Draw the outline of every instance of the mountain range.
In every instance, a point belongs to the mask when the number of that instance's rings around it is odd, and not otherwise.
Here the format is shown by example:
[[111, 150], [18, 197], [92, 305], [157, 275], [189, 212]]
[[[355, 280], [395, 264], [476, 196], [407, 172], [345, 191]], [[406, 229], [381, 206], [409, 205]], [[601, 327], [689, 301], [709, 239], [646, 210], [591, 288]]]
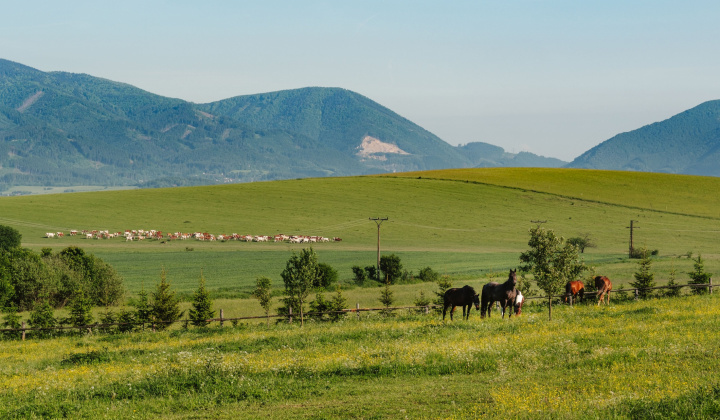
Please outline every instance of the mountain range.
[[0, 191], [13, 186], [62, 186], [85, 185], [156, 187], [312, 177], [357, 175], [401, 171], [481, 166], [561, 166], [567, 162], [526, 153], [509, 155], [501, 148], [483, 143], [472, 143], [459, 147], [452, 146], [421, 127], [362, 95], [345, 89], [314, 87], [235, 97], [206, 104], [198, 104], [153, 94], [129, 85], [87, 75], [61, 72], [44, 72], [7, 60], [0, 60]]
[[416, 124], [360, 94], [341, 88], [312, 87], [233, 97], [204, 105], [153, 94], [133, 86], [88, 75], [62, 72], [45, 72], [0, 58], [0, 192], [15, 186], [73, 186], [77, 185], [159, 187], [362, 174], [468, 167], [563, 167], [628, 170], [720, 176], [720, 101], [707, 102], [671, 118], [609, 139], [569, 163], [524, 152], [516, 154], [507, 153], [500, 147], [478, 141], [454, 147]]

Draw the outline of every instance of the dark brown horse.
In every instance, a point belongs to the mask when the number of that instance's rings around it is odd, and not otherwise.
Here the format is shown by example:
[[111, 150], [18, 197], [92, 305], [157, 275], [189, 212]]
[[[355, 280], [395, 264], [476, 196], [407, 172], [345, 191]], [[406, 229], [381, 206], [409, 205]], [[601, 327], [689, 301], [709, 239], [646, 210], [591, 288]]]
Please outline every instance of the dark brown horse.
[[[495, 301], [499, 301], [502, 309], [502, 315], [504, 319], [505, 307], [514, 307], [517, 294], [516, 286], [517, 282], [516, 270], [510, 270], [509, 276], [508, 280], [501, 284], [494, 282], [490, 282], [483, 286], [481, 301], [481, 317], [485, 317], [486, 311], [489, 318], [492, 306]], [[509, 313], [510, 318], [512, 315], [512, 309]]]
[[[445, 319], [447, 308], [452, 307], [450, 314], [451, 320], [453, 320], [453, 316], [456, 306], [462, 306], [463, 310], [463, 319], [469, 319], [469, 316], [473, 303], [478, 311], [479, 309], [479, 297], [474, 288], [466, 284], [463, 288], [452, 288], [447, 290], [444, 295], [443, 321]], [[466, 306], [467, 308], [467, 315], [466, 312]]]
[[[597, 276], [594, 278], [595, 286], [597, 290], [598, 302], [598, 307], [602, 301], [604, 304], [609, 304], [610, 293], [612, 289], [612, 285], [611, 280], [604, 276]], [[604, 302], [604, 296], [607, 296], [607, 302]]]
[[577, 296], [579, 295], [581, 303], [584, 299], [584, 283], [580, 281], [571, 281], [566, 284], [565, 289], [565, 295], [564, 300], [566, 303], [571, 296], [572, 298], [571, 302], [574, 302]]

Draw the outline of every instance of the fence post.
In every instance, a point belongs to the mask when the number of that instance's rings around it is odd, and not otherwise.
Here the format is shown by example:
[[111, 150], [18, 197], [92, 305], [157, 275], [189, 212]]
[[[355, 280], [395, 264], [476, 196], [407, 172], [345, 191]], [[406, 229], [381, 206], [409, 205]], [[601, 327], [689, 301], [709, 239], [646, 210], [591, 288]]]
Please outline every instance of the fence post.
[[359, 303], [356, 303], [356, 309], [357, 319], [360, 320], [360, 310], [359, 312], [360, 307]]
[[709, 280], [709, 293], [711, 294], [713, 290], [712, 279], [712, 277], [710, 277]]
[[634, 289], [634, 299], [638, 301], [639, 295], [638, 289]]
[[222, 329], [224, 322], [223, 324], [223, 320], [224, 314], [223, 309], [220, 309], [220, 326]]
[[427, 315], [429, 314], [429, 305], [426, 305], [424, 311], [426, 316]]
[[25, 330], [26, 326], [25, 321], [22, 321], [22, 325], [21, 323], [22, 329], [22, 341], [25, 341], [26, 336], [26, 332]]
[[292, 307], [290, 307], [288, 308], [289, 312], [289, 318], [288, 323], [292, 324]]

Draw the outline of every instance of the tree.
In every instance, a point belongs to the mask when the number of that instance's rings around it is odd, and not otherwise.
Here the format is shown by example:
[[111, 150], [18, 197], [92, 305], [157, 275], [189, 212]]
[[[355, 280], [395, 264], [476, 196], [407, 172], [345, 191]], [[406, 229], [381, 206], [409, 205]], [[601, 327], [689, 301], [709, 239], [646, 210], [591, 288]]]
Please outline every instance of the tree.
[[307, 297], [313, 288], [313, 285], [318, 282], [319, 272], [316, 252], [311, 248], [309, 249], [303, 249], [299, 255], [294, 252], [290, 259], [286, 262], [286, 267], [281, 274], [285, 285], [285, 292], [286, 298], [284, 299], [287, 309], [291, 308], [299, 311], [301, 319], [301, 325], [304, 325], [304, 304]]
[[84, 326], [93, 323], [93, 317], [91, 312], [92, 308], [92, 304], [90, 300], [86, 295], [82, 289], [78, 289], [75, 294], [70, 309], [70, 315], [69, 320], [72, 325], [78, 327]]
[[669, 280], [667, 284], [668, 288], [665, 293], [665, 296], [670, 297], [676, 297], [680, 296], [680, 287], [672, 287], [678, 285], [676, 281], [676, 268], [673, 264], [670, 270], [669, 275]]
[[340, 286], [338, 284], [335, 294], [330, 301], [330, 310], [334, 312], [330, 316], [331, 320], [336, 321], [345, 316], [345, 314], [340, 312], [347, 308], [347, 300], [342, 294]]
[[400, 258], [394, 254], [386, 256], [382, 256], [380, 260], [380, 270], [383, 274], [385, 280], [391, 284], [395, 284], [395, 283], [402, 275], [402, 269], [403, 267], [400, 261]]
[[4, 225], [0, 225], [0, 251], [2, 251], [20, 247], [22, 235], [15, 229], [9, 226]]
[[154, 319], [158, 324], [156, 325], [158, 329], [164, 329], [172, 323], [181, 318], [184, 312], [179, 310], [179, 299], [176, 297], [175, 292], [170, 290], [170, 284], [167, 280], [166, 275], [166, 270], [162, 267], [161, 274], [161, 281], [156, 286], [156, 290], [152, 293], [151, 313]]
[[[431, 302], [430, 298], [426, 296], [424, 291], [422, 289], [419, 293], [419, 295], [415, 298], [414, 302], [414, 306], [421, 307], [425, 307], [430, 306]], [[426, 309], [420, 308], [416, 310], [419, 313], [421, 313]]]
[[366, 266], [364, 270], [367, 275], [367, 278], [379, 281], [377, 267], [373, 265], [371, 266]]
[[190, 322], [197, 327], [203, 327], [207, 326], [208, 322], [207, 320], [213, 318], [215, 314], [215, 310], [212, 310], [213, 303], [210, 297], [210, 295], [205, 286], [205, 279], [201, 272], [199, 287], [198, 287], [193, 296], [192, 307], [189, 311]]
[[[152, 316], [152, 309], [150, 304], [148, 292], [144, 289], [144, 285], [142, 285], [137, 300], [131, 301], [131, 305], [135, 307], [135, 312], [132, 316], [133, 322], [143, 323], [150, 323]], [[127, 318], [130, 319], [129, 315]]]
[[338, 272], [331, 266], [325, 263], [318, 263], [319, 274], [317, 282], [313, 287], [317, 288], [327, 289], [338, 280]]
[[559, 295], [564, 291], [564, 287], [567, 282], [577, 279], [580, 274], [588, 269], [582, 261], [578, 261], [578, 248], [570, 243], [565, 242], [564, 238], [556, 236], [552, 230], [546, 230], [538, 226], [530, 229], [529, 250], [521, 254], [520, 261], [525, 264], [520, 267], [521, 271], [531, 273], [540, 289], [548, 295], [549, 320], [552, 315], [552, 297]]
[[434, 292], [436, 296], [433, 303], [436, 307], [436, 312], [441, 312], [444, 305], [444, 297], [445, 293], [448, 289], [452, 288], [452, 282], [450, 277], [446, 275], [442, 275], [437, 281], [438, 290]]
[[256, 287], [252, 294], [259, 302], [261, 306], [264, 310], [266, 314], [267, 320], [267, 324], [269, 327], [269, 314], [271, 307], [271, 301], [272, 297], [271, 290], [271, 279], [266, 277], [260, 277], [256, 279]]
[[[3, 329], [21, 329], [21, 317], [18, 311], [16, 306], [12, 305], [10, 306], [3, 307], [3, 320], [2, 324]], [[6, 338], [13, 338], [17, 337], [17, 332], [13, 333], [12, 331], [4, 331], [3, 333]]]
[[579, 237], [568, 238], [567, 242], [578, 247], [580, 253], [584, 253], [585, 248], [595, 248], [596, 244], [592, 241], [590, 233], [586, 233]]
[[386, 279], [385, 284], [382, 290], [379, 300], [386, 308], [383, 312], [385, 315], [389, 315], [391, 311], [389, 309], [395, 301], [394, 294], [390, 289], [390, 281]]
[[[693, 259], [694, 263], [694, 270], [688, 273], [691, 279], [687, 284], [708, 284], [712, 276], [710, 273], [706, 273], [704, 267], [704, 263], [700, 254], [698, 254], [697, 259]], [[699, 294], [706, 293], [709, 289], [706, 287], [693, 287], [691, 291], [695, 294]]]
[[647, 298], [652, 296], [652, 290], [647, 289], [655, 286], [654, 275], [651, 271], [652, 259], [646, 249], [641, 250], [643, 256], [638, 263], [638, 270], [634, 274], [635, 282], [631, 282], [630, 285], [637, 290], [637, 296], [641, 298]]
[[[45, 328], [50, 329], [55, 327], [59, 324], [56, 318], [55, 319], [54, 311], [48, 299], [44, 299], [36, 304], [30, 314], [29, 325], [33, 328]], [[52, 335], [52, 331], [43, 331], [41, 330], [37, 333], [39, 337], [46, 337]]]

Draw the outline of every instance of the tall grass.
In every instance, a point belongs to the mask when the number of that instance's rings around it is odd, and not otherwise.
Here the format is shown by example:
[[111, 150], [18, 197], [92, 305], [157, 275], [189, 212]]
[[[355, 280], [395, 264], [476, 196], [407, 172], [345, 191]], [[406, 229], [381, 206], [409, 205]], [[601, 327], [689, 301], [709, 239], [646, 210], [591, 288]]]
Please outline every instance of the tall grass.
[[0, 417], [87, 417], [142, 418], [191, 416], [213, 418], [404, 418], [597, 418], [670, 417], [697, 411], [709, 419], [719, 414], [717, 372], [720, 366], [720, 335], [709, 333], [720, 328], [720, 295], [711, 295], [621, 303], [599, 308], [593, 305], [558, 306], [550, 323], [542, 306], [530, 306], [521, 316], [512, 320], [472, 316], [469, 321], [441, 322], [437, 315], [364, 316], [360, 322], [353, 315], [336, 324], [309, 323], [304, 326], [281, 324], [266, 327], [258, 325], [125, 335], [69, 337], [38, 341], [4, 342], [0, 352]]

